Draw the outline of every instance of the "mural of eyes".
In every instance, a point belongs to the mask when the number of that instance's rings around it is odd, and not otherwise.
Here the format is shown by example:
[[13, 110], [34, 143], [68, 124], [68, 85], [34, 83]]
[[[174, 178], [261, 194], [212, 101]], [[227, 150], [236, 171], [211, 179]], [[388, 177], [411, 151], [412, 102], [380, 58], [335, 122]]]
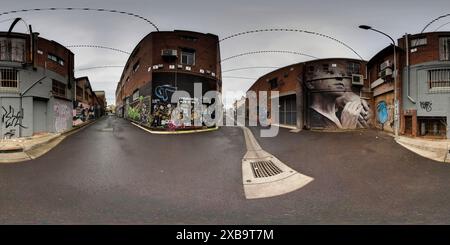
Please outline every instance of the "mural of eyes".
[[170, 85], [160, 85], [155, 88], [155, 96], [165, 102], [168, 101], [169, 97], [169, 93], [173, 93], [177, 90], [176, 87], [174, 87]]
[[388, 120], [389, 115], [387, 105], [385, 101], [380, 101], [377, 105], [377, 117], [378, 121], [382, 124], [386, 123]]

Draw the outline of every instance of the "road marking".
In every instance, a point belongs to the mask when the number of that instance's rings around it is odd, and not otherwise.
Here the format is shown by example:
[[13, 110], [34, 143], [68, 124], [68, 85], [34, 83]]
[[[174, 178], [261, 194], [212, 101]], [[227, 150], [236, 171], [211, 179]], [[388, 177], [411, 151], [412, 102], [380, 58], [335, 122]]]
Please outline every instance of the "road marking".
[[[311, 182], [313, 178], [302, 174], [289, 167], [271, 154], [263, 150], [250, 130], [246, 127], [241, 127], [243, 130], [246, 143], [247, 151], [242, 160], [242, 171], [244, 191], [246, 198], [249, 199], [263, 198], [276, 196], [288, 193], [299, 189]], [[264, 177], [261, 177], [260, 174], [255, 174], [255, 172], [262, 172]]]

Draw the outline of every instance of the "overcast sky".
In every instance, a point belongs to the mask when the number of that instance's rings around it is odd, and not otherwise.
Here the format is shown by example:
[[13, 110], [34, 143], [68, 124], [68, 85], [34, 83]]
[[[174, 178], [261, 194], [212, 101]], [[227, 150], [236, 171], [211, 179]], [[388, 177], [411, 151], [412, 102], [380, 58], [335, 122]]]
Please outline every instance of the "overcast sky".
[[[397, 39], [405, 33], [417, 33], [431, 20], [441, 15], [450, 13], [450, 0], [422, 1], [413, 0], [397, 1], [334, 0], [320, 1], [286, 0], [258, 0], [238, 1], [190, 0], [152, 1], [134, 0], [124, 1], [112, 0], [104, 1], [42, 0], [26, 1], [22, 0], [8, 1], [2, 0], [1, 12], [12, 10], [53, 7], [83, 7], [113, 9], [130, 12], [143, 16], [157, 25], [160, 30], [170, 31], [175, 29], [196, 31], [215, 34], [222, 38], [234, 33], [250, 30], [272, 28], [292, 28], [318, 32], [337, 38], [355, 49], [364, 59], [368, 59], [390, 43], [386, 37], [374, 32], [361, 30], [356, 27], [361, 24], [366, 24], [383, 31]], [[0, 30], [7, 30], [11, 22], [5, 20], [15, 17], [21, 17], [45, 38], [54, 40], [64, 45], [91, 44], [111, 47], [131, 52], [137, 43], [150, 32], [155, 31], [154, 27], [143, 20], [129, 16], [102, 12], [68, 11], [45, 11], [0, 15]], [[260, 50], [283, 50], [301, 52], [322, 58], [333, 57], [342, 57], [357, 58], [355, 54], [332, 40], [302, 33], [287, 33], [273, 32], [246, 35], [225, 41], [221, 44], [221, 56], [225, 58], [236, 54]], [[124, 66], [128, 55], [108, 50], [89, 48], [71, 48], [75, 55], [75, 76], [89, 76], [94, 90], [106, 90], [108, 104], [115, 102], [115, 89], [123, 68], [111, 68], [76, 71], [81, 68], [109, 65]], [[279, 67], [311, 59], [303, 56], [289, 54], [259, 54], [235, 59], [222, 63], [222, 70], [252, 66], [271, 66]], [[223, 78], [223, 91], [246, 91], [254, 81], [250, 79]], [[270, 69], [255, 69], [224, 73], [223, 76], [231, 76], [256, 78], [272, 70]], [[428, 31], [433, 31], [441, 25], [450, 22], [450, 18], [445, 18], [429, 27]], [[25, 32], [25, 25], [17, 24], [15, 31]], [[441, 28], [442, 31], [450, 31], [450, 24]]]

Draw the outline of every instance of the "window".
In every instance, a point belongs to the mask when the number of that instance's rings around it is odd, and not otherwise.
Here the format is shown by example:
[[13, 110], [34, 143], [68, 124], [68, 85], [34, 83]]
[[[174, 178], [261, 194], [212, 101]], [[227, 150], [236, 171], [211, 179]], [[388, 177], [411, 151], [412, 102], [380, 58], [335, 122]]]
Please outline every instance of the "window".
[[450, 37], [441, 37], [440, 40], [439, 50], [440, 54], [440, 60], [450, 60]]
[[353, 62], [349, 62], [348, 64], [347, 62], [347, 71], [348, 75], [356, 74], [360, 74], [360, 64], [358, 63]]
[[77, 85], [76, 88], [76, 96], [80, 98], [83, 98], [83, 89], [82, 87]]
[[133, 72], [136, 72], [139, 68], [140, 64], [139, 61], [137, 62], [133, 65]]
[[137, 90], [133, 93], [132, 98], [132, 100], [135, 101], [139, 98], [139, 90]]
[[195, 65], [195, 52], [194, 50], [182, 49], [181, 54], [181, 64], [188, 65]]
[[437, 69], [435, 70], [429, 70], [428, 73], [428, 79], [429, 89], [437, 89], [441, 88], [450, 89], [450, 69]]
[[62, 66], [64, 66], [64, 60], [61, 58], [55, 55], [49, 53], [48, 55], [48, 59], [53, 61], [57, 63]]
[[6, 88], [13, 88], [17, 89], [18, 87], [18, 74], [17, 70], [11, 69], [0, 69], [0, 87], [1, 89]]
[[0, 38], [0, 60], [7, 61], [21, 62], [25, 62], [25, 39], [11, 38]]
[[67, 87], [65, 83], [60, 82], [56, 80], [52, 80], [52, 89], [53, 95], [59, 96], [62, 97], [66, 97], [66, 87]]
[[277, 78], [274, 78], [268, 81], [270, 85], [270, 88], [273, 89], [277, 88], [278, 86]]
[[417, 39], [412, 39], [410, 43], [411, 47], [413, 47], [422, 46], [427, 44], [427, 39], [425, 38], [415, 38]]

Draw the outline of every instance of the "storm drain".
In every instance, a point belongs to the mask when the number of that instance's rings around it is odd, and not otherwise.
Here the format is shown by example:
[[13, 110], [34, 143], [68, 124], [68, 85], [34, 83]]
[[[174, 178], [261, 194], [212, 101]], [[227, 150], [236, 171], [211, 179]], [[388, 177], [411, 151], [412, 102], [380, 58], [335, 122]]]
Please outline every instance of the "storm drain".
[[251, 162], [251, 167], [253, 174], [255, 178], [260, 178], [273, 176], [281, 173], [284, 172], [271, 161], [270, 160], [268, 161], [261, 161]]

